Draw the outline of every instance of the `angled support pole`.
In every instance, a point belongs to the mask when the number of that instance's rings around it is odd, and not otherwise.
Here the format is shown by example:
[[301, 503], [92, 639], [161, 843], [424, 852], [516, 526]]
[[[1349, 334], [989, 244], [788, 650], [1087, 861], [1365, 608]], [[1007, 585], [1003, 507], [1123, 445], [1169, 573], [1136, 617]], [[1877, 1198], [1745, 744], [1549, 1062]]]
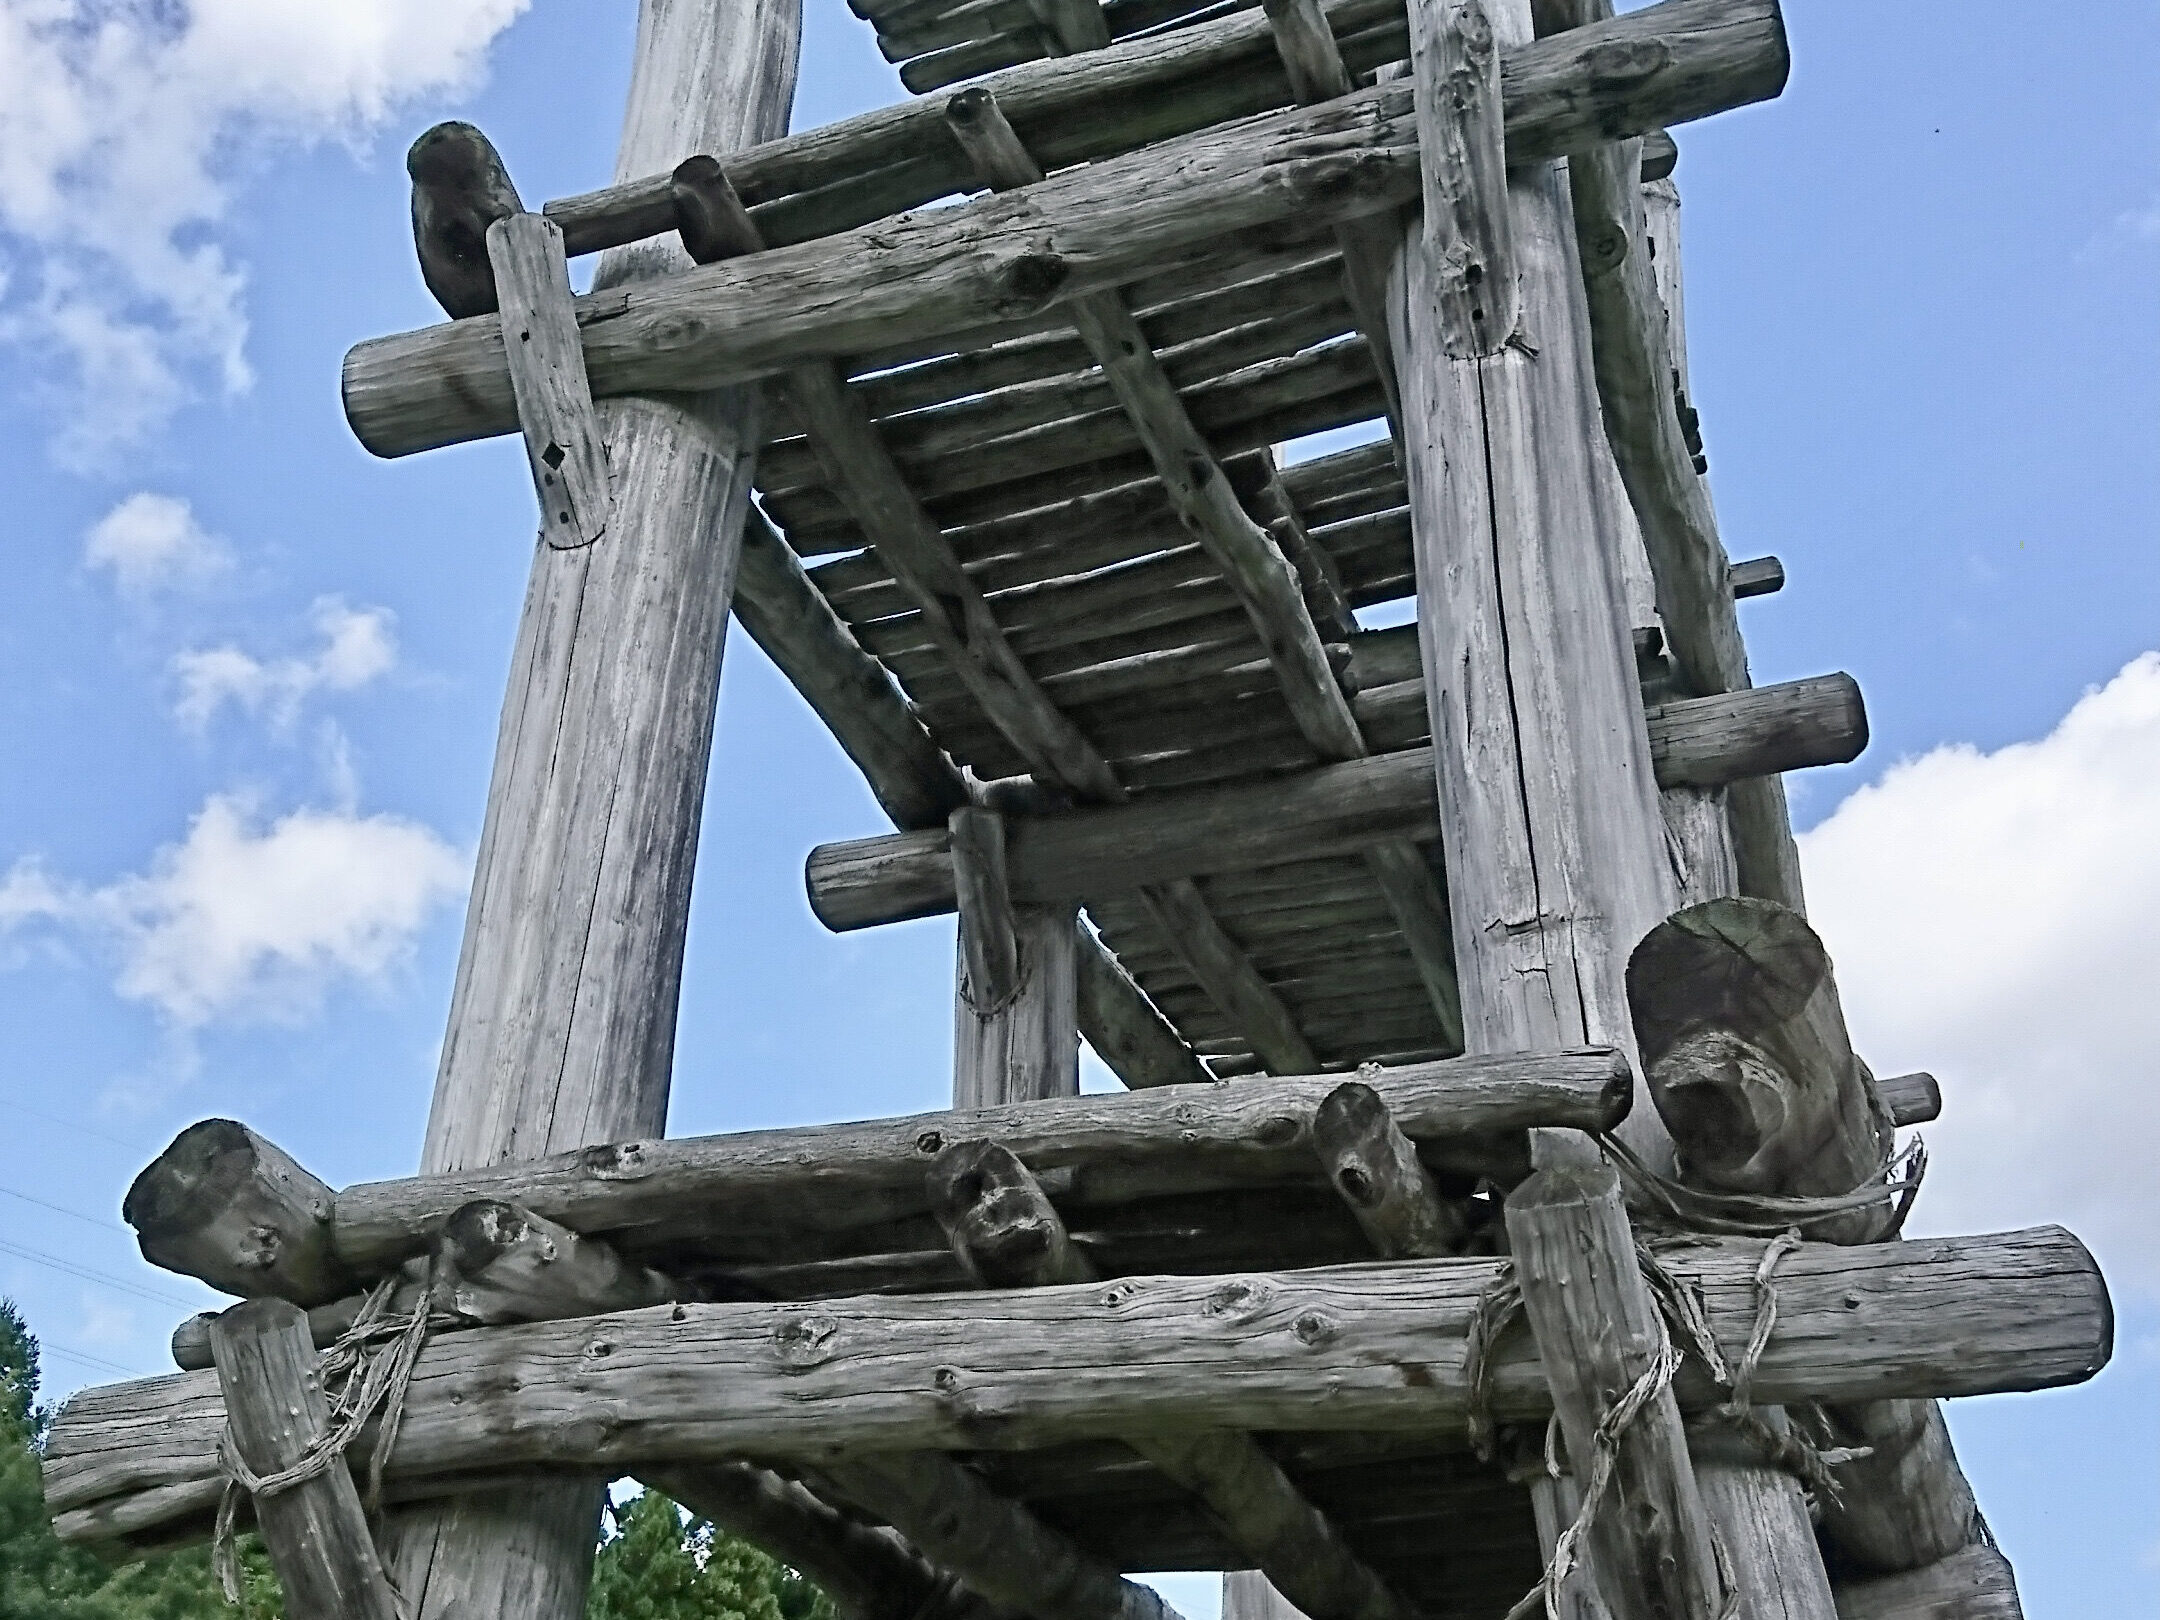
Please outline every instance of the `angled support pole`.
[[[297, 1465], [329, 1428], [328, 1410], [305, 1312], [286, 1300], [267, 1297], [237, 1304], [214, 1321], [210, 1336], [234, 1447], [247, 1470], [265, 1480]], [[282, 1489], [256, 1493], [256, 1520], [284, 1593], [287, 1614], [294, 1620], [402, 1620], [400, 1604], [386, 1577], [352, 1475], [339, 1459], [320, 1475]]]

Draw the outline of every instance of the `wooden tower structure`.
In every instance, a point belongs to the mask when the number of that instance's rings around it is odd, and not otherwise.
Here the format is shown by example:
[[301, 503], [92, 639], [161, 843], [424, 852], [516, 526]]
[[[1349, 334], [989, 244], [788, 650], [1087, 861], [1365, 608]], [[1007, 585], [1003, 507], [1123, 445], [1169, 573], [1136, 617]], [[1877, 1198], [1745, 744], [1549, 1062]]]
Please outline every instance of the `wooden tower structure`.
[[[357, 346], [343, 377], [352, 428], [380, 456], [521, 432], [542, 512], [448, 1032], [418, 1175], [334, 1190], [238, 1122], [196, 1124], [135, 1182], [126, 1207], [148, 1258], [243, 1298], [175, 1334], [178, 1373], [80, 1393], [52, 1427], [46, 1492], [64, 1537], [147, 1548], [259, 1525], [296, 1615], [574, 1620], [608, 1479], [644, 1479], [810, 1573], [854, 1620], [1155, 1620], [1169, 1611], [1130, 1571], [1223, 1570], [1238, 1619], [2002, 1620], [2020, 1604], [1949, 1444], [1940, 1399], [2084, 1379], [2111, 1353], [2108, 1293], [2087, 1251], [2060, 1229], [1896, 1242], [1921, 1166], [1894, 1135], [1942, 1106], [1929, 1076], [1877, 1079], [1853, 1051], [1804, 901], [1778, 773], [1857, 754], [1866, 720], [1848, 677], [1752, 687], [1733, 604], [1783, 583], [1777, 562], [1727, 560], [1687, 392], [1673, 127], [1779, 94], [1789, 59], [1777, 0], [1227, 0], [854, 0], [916, 99], [791, 135], [797, 0], [645, 0], [616, 184], [530, 212], [478, 130], [440, 125], [412, 148], [416, 245], [449, 322]], [[809, 852], [809, 903], [836, 930], [957, 911], [952, 1112], [683, 1140], [663, 1135], [682, 948], [723, 641], [731, 611], [833, 730], [897, 830]], [[1362, 423], [1370, 442], [1289, 464], [1273, 446]], [[1078, 1094], [1082, 1037], [1129, 1089]], [[565, 256], [601, 254], [591, 292], [572, 296]]]

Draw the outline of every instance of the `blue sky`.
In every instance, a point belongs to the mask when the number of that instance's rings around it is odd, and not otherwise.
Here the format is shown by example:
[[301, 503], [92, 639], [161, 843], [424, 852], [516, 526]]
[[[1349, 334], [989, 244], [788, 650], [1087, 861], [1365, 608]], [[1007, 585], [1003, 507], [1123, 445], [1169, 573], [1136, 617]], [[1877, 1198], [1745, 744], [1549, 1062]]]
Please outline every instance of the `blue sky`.
[[[496, 139], [529, 203], [607, 179], [628, 67], [628, 9], [591, 0], [200, 1], [191, 8], [0, 0], [0, 437], [12, 564], [0, 635], [0, 1091], [0, 1281], [48, 1340], [52, 1389], [160, 1367], [171, 1321], [211, 1297], [138, 1262], [114, 1214], [129, 1177], [185, 1122], [212, 1113], [248, 1118], [334, 1183], [409, 1171], [420, 1139], [533, 519], [521, 456], [510, 440], [380, 464], [355, 446], [337, 409], [337, 361], [354, 340], [431, 320], [407, 236], [403, 144], [438, 117], [471, 117]], [[1792, 584], [1744, 610], [1760, 679], [1852, 670], [1867, 692], [1875, 742], [1858, 764], [1794, 781], [1816, 917], [1835, 953], [1859, 1044], [1882, 1071], [1930, 1067], [1949, 1097], [1920, 1227], [1964, 1231], [2059, 1219], [2087, 1236], [2111, 1271], [2121, 1317], [2115, 1366], [2082, 1390], [1959, 1404], [1952, 1425], [2034, 1615], [2160, 1612], [2160, 1187], [2153, 1165], [2160, 845], [2160, 558], [2153, 514], [2160, 441], [2160, 8], [2075, 2], [2050, 8], [1793, 4], [1793, 80], [1782, 101], [1680, 132], [1692, 375], [1730, 549], [1784, 558]], [[729, 646], [670, 1127], [680, 1133], [935, 1107], [947, 1091], [949, 924], [827, 937], [803, 906], [799, 861], [812, 843], [883, 828], [856, 776], [745, 638]], [[810, 0], [797, 125], [817, 124], [900, 93], [841, 0]]]

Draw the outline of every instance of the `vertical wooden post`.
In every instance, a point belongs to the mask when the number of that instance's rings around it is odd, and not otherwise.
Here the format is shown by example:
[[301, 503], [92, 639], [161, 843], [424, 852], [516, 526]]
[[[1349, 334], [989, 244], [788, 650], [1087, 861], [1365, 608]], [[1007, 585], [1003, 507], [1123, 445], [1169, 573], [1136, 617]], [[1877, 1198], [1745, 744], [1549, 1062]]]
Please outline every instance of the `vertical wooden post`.
[[[539, 545], [516, 645], [470, 909], [423, 1157], [424, 1171], [447, 1171], [663, 1131], [686, 920], [725, 628], [760, 425], [756, 391], [738, 388], [690, 397], [612, 399], [597, 406], [614, 498], [604, 535], [578, 550]], [[726, 153], [782, 133], [792, 99], [800, 25], [799, 0], [643, 0], [617, 178], [664, 172], [693, 150]], [[421, 1620], [571, 1620], [582, 1614], [597, 1526], [598, 1484], [556, 1480], [412, 1508], [393, 1527], [394, 1576]], [[679, 245], [660, 237], [603, 256], [595, 286], [620, 285], [687, 266]]]
[[[328, 1411], [306, 1314], [299, 1306], [278, 1298], [261, 1298], [232, 1307], [212, 1321], [210, 1336], [233, 1441], [242, 1462], [258, 1477], [266, 1478], [296, 1464], [328, 1427]], [[387, 1582], [351, 1473], [340, 1461], [316, 1478], [255, 1500], [256, 1519], [285, 1594], [286, 1613], [294, 1620], [400, 1620], [396, 1597]]]
[[[1604, 1041], [1633, 1052], [1623, 970], [1632, 944], [1673, 909], [1676, 896], [1641, 711], [1628, 611], [1627, 522], [1605, 447], [1565, 168], [1550, 163], [1507, 170], [1499, 131], [1497, 47], [1532, 37], [1529, 1], [1411, 0], [1410, 27], [1425, 189], [1423, 219], [1409, 229], [1398, 271], [1403, 320], [1393, 323], [1402, 396], [1422, 651], [1449, 876], [1466, 1050], [1476, 1053]], [[1690, 1460], [1677, 1442], [1650, 1455], [1663, 1544], [1687, 1565], [1678, 1614], [1716, 1614], [1702, 1564], [1711, 1542]], [[1615, 1219], [1582, 1229], [1575, 1251], [1551, 1256], [1554, 1286], [1569, 1277], [1587, 1300], [1593, 1276], [1633, 1277], [1629, 1233], [1615, 1201]], [[1671, 1150], [1650, 1108], [1633, 1112], [1624, 1134], [1652, 1162], [1669, 1166]], [[1536, 1150], [1547, 1168], [1595, 1161], [1587, 1142], [1543, 1133]], [[1566, 1362], [1578, 1347], [1540, 1335], [1557, 1393], [1593, 1370]], [[1559, 1523], [1557, 1482], [1542, 1481], [1541, 1520]], [[1594, 1594], [1584, 1582], [1565, 1595], [1573, 1612], [1593, 1612]], [[1642, 1611], [1643, 1591], [1615, 1608], [1620, 1615]]]
[[954, 1107], [966, 1109], [1078, 1093], [1077, 913], [1066, 906], [1016, 906], [1010, 897], [1005, 870], [1002, 816], [995, 810], [970, 806], [953, 811], [948, 822], [959, 902], [954, 1033]]

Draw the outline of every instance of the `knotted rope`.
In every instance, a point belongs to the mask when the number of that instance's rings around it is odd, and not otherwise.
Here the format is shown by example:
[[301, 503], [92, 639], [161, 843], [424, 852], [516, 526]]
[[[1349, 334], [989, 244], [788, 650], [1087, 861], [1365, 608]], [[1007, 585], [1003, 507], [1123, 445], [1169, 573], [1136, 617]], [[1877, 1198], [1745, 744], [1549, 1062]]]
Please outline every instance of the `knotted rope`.
[[[212, 1563], [227, 1602], [236, 1605], [241, 1601], [236, 1550], [236, 1517], [242, 1492], [257, 1500], [280, 1494], [323, 1476], [340, 1464], [368, 1424], [381, 1416], [368, 1457], [364, 1506], [371, 1517], [379, 1512], [383, 1468], [397, 1440], [415, 1364], [430, 1330], [455, 1318], [434, 1309], [435, 1269], [431, 1261], [413, 1308], [402, 1313], [389, 1308], [401, 1278], [387, 1277], [368, 1294], [353, 1323], [320, 1355], [319, 1376], [330, 1409], [328, 1424], [293, 1463], [266, 1475], [257, 1475], [241, 1456], [228, 1418], [218, 1440], [217, 1455], [225, 1483], [215, 1521]], [[408, 1612], [401, 1594], [396, 1596], [401, 1614]]]
[[[1795, 1433], [1772, 1426], [1751, 1407], [1752, 1384], [1778, 1321], [1779, 1303], [1774, 1276], [1785, 1259], [1803, 1244], [1797, 1226], [1779, 1233], [1766, 1247], [1753, 1277], [1755, 1308], [1748, 1339], [1736, 1367], [1726, 1359], [1697, 1290], [1671, 1273], [1647, 1244], [1636, 1241], [1637, 1264], [1654, 1304], [1658, 1346], [1644, 1370], [1599, 1419], [1593, 1434], [1593, 1451], [1576, 1518], [1558, 1538], [1539, 1582], [1510, 1612], [1506, 1620], [1526, 1620], [1542, 1605], [1549, 1620], [1559, 1620], [1558, 1593], [1580, 1562], [1580, 1551], [1611, 1480], [1621, 1439], [1641, 1411], [1669, 1387], [1687, 1352], [1694, 1354], [1725, 1398], [1712, 1414], [1744, 1437], [1772, 1464], [1794, 1474], [1816, 1497], [1836, 1500], [1840, 1491], [1832, 1468], [1871, 1454], [1869, 1448], [1819, 1449]], [[1477, 1302], [1466, 1335], [1465, 1374], [1469, 1387], [1467, 1422], [1472, 1448], [1482, 1460], [1492, 1460], [1496, 1433], [1492, 1410], [1491, 1376], [1494, 1348], [1507, 1327], [1523, 1309], [1522, 1289], [1511, 1262], [1504, 1262]], [[1725, 1595], [1720, 1620], [1732, 1620], [1740, 1603], [1724, 1548], [1714, 1547]], [[1547, 1428], [1545, 1465], [1550, 1476], [1560, 1477], [1556, 1415]]]
[[1885, 1240], [1900, 1232], [1923, 1180], [1927, 1163], [1926, 1143], [1916, 1134], [1901, 1153], [1886, 1146], [1878, 1169], [1847, 1193], [1831, 1195], [1780, 1195], [1708, 1191], [1688, 1186], [1652, 1170], [1616, 1136], [1600, 1132], [1593, 1136], [1638, 1202], [1652, 1214], [1688, 1231], [1769, 1238], [1787, 1229], [1806, 1229], [1851, 1213], [1886, 1204], [1893, 1205], [1888, 1226], [1875, 1240]]

